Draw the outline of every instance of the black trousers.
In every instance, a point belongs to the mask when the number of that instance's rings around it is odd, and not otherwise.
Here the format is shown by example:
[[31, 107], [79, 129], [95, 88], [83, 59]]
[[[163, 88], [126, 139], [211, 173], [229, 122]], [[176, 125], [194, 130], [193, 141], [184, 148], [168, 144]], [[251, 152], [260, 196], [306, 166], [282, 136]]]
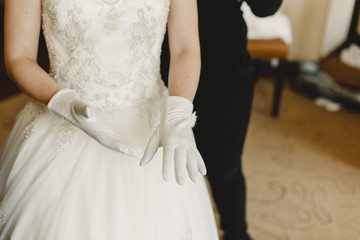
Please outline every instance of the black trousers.
[[221, 226], [225, 233], [225, 240], [243, 240], [250, 239], [247, 233], [246, 214], [246, 187], [242, 169], [242, 163], [241, 159], [244, 143], [249, 121], [253, 95], [254, 84], [251, 69], [247, 68], [239, 71], [235, 74], [212, 79], [209, 77], [201, 77], [200, 84], [194, 102], [195, 110], [197, 111], [198, 121], [194, 129], [194, 133], [198, 148], [202, 155], [207, 167], [208, 172], [207, 176], [210, 183], [214, 199], [221, 216]]

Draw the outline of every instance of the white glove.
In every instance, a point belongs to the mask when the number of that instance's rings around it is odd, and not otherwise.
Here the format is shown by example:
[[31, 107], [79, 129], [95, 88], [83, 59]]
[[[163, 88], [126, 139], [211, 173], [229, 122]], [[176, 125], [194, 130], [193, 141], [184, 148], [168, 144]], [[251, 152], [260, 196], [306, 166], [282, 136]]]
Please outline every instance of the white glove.
[[104, 146], [112, 150], [134, 157], [139, 156], [140, 150], [124, 139], [107, 126], [104, 121], [97, 112], [86, 103], [82, 101], [76, 92], [70, 89], [62, 89], [57, 92], [50, 100], [47, 106], [49, 110], [53, 115], [66, 120], [80, 129]]
[[140, 163], [141, 167], [150, 162], [160, 146], [163, 146], [163, 167], [162, 171], [164, 180], [169, 182], [174, 168], [177, 182], [181, 185], [184, 184], [187, 172], [192, 181], [196, 182], [201, 175], [200, 174], [206, 175], [206, 168], [203, 160], [196, 146], [192, 128], [195, 122], [196, 114], [192, 114], [193, 108], [193, 104], [188, 100], [182, 97], [173, 96], [169, 96], [163, 104], [161, 108], [161, 120], [159, 125], [151, 137], [148, 143], [143, 157]]

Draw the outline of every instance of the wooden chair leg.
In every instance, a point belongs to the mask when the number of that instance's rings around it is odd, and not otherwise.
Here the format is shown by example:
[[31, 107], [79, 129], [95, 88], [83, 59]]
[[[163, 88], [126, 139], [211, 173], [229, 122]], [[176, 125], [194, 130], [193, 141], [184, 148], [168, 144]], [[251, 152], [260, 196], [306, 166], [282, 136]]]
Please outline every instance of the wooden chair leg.
[[273, 102], [271, 114], [273, 117], [277, 117], [279, 112], [280, 103], [281, 97], [284, 81], [284, 66], [285, 62], [284, 60], [280, 60], [280, 62], [277, 68], [276, 69], [275, 78], [274, 89], [273, 98]]

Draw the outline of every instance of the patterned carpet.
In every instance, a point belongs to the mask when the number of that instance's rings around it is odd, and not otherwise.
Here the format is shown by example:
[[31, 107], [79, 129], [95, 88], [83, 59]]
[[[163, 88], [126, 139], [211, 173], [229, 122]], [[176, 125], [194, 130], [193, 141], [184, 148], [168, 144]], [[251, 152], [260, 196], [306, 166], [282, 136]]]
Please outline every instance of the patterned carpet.
[[299, 240], [360, 240], [360, 114], [344, 110], [334, 114], [314, 105], [312, 100], [293, 92], [289, 88], [285, 88], [279, 117], [275, 119], [271, 118], [269, 113], [272, 83], [266, 80], [261, 80], [257, 85], [252, 117], [244, 154], [244, 170], [247, 178], [248, 192], [248, 209], [249, 229], [255, 239], [274, 240], [286, 239]]
[[[334, 113], [329, 112], [314, 105], [312, 100], [296, 93], [286, 87], [283, 96], [279, 117], [275, 119], [270, 116], [272, 85], [272, 81], [267, 79], [260, 79], [256, 85], [256, 91], [250, 127], [244, 153], [244, 171], [246, 176], [248, 188], [248, 214], [249, 230], [253, 237], [258, 240], [360, 240], [360, 114], [346, 110]], [[0, 102], [0, 144], [2, 144], [9, 132], [16, 115], [28, 98], [21, 95], [17, 95]]]

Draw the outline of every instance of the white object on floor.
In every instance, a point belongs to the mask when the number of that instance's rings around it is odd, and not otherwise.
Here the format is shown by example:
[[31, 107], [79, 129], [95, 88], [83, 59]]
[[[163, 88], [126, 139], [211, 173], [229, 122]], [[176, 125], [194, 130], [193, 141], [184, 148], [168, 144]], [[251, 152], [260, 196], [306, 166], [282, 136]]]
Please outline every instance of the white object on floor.
[[331, 100], [327, 98], [321, 97], [314, 99], [315, 106], [316, 105], [320, 107], [324, 107], [327, 111], [333, 112], [336, 112], [340, 110], [341, 109], [341, 105], [338, 103], [334, 102]]
[[360, 68], [360, 47], [356, 44], [352, 44], [346, 49], [342, 50], [341, 55], [340, 53], [340, 58], [342, 62], [352, 67], [359, 68]]
[[292, 33], [291, 24], [289, 19], [286, 15], [278, 11], [275, 15], [264, 18], [261, 18], [254, 15], [251, 11], [250, 7], [244, 2], [242, 5], [241, 10], [243, 11], [243, 15], [248, 27], [248, 39], [275, 39], [279, 38], [283, 40], [286, 44], [290, 45], [292, 42]]

